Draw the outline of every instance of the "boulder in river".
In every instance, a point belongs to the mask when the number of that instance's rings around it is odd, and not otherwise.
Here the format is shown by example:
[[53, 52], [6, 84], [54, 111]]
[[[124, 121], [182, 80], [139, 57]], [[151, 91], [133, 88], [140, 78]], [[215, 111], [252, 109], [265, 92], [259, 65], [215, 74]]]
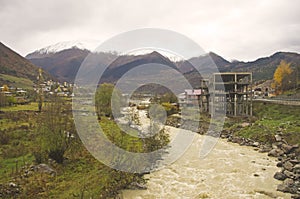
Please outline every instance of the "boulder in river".
[[283, 174], [287, 177], [289, 178], [293, 178], [294, 176], [295, 175], [291, 172], [287, 170], [284, 170]]
[[260, 143], [259, 145], [259, 142], [255, 142], [251, 145], [255, 147], [259, 147]]
[[293, 171], [294, 173], [299, 174], [300, 174], [300, 164], [296, 164], [295, 166], [294, 164]]
[[272, 149], [268, 154], [268, 156], [274, 157], [278, 157], [283, 155], [285, 153], [280, 149]]
[[285, 153], [287, 154], [292, 152], [300, 146], [296, 145], [290, 145], [283, 143], [281, 147], [281, 148], [284, 152]]
[[293, 164], [289, 161], [287, 161], [283, 163], [283, 168], [289, 171], [292, 171], [293, 169]]
[[291, 179], [288, 178], [284, 180], [283, 184], [279, 184], [277, 187], [278, 192], [279, 191], [286, 192], [294, 194], [297, 193], [297, 187], [294, 186], [294, 181]]
[[280, 180], [284, 180], [288, 177], [286, 175], [281, 172], [276, 172], [274, 176], [275, 179]]
[[282, 139], [282, 137], [280, 135], [276, 134], [275, 137], [276, 142], [280, 142]]
[[283, 163], [281, 162], [282, 161], [278, 162], [276, 166], [279, 167], [283, 167]]

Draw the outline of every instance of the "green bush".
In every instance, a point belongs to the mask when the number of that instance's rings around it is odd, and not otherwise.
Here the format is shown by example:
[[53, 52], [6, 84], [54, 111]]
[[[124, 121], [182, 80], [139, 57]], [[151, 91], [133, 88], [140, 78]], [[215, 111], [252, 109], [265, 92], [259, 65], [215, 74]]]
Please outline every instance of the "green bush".
[[[98, 116], [100, 117], [103, 116], [112, 117], [114, 112], [115, 116], [119, 116], [120, 114], [121, 98], [121, 94], [119, 90], [117, 89], [114, 88], [116, 87], [112, 84], [110, 84], [104, 83], [106, 84], [101, 84], [99, 88], [97, 90], [95, 96], [95, 104]], [[112, 101], [114, 105], [113, 107], [112, 105]]]
[[167, 116], [171, 116], [170, 115], [178, 113], [178, 107], [174, 105], [170, 104], [172, 103], [165, 102], [167, 103], [162, 103], [162, 105], [165, 109], [167, 113]]

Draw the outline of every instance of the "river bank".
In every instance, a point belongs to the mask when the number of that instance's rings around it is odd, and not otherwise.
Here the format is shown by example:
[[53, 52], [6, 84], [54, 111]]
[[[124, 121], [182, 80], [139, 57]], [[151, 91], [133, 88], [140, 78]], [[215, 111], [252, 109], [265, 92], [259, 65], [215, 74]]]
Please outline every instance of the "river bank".
[[[225, 122], [223, 130], [220, 136], [230, 142], [236, 143], [242, 146], [248, 146], [255, 147], [254, 150], [263, 153], [267, 153], [269, 156], [276, 157], [278, 162], [277, 164], [278, 172], [274, 173], [274, 178], [283, 182], [277, 186], [277, 190], [284, 192], [292, 193], [293, 194], [292, 198], [300, 198], [300, 177], [299, 173], [300, 161], [300, 151], [299, 147], [300, 139], [300, 126], [299, 122], [300, 118], [299, 112], [300, 110], [299, 106], [285, 106], [271, 103], [261, 102], [254, 102], [254, 117], [246, 117], [227, 118]], [[202, 116], [202, 121], [200, 121], [200, 127], [197, 132], [204, 135], [209, 125], [209, 117]], [[178, 126], [180, 118], [176, 117], [168, 119], [168, 124], [174, 126]], [[189, 128], [185, 124], [185, 122], [180, 122], [184, 125], [181, 125], [182, 128]]]

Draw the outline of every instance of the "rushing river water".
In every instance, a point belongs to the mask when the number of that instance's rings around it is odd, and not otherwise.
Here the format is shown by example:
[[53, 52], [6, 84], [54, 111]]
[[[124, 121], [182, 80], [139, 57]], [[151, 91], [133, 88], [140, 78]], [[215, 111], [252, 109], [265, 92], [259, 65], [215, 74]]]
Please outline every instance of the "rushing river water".
[[[172, 164], [160, 170], [153, 172], [145, 177], [149, 179], [147, 183], [148, 190], [124, 190], [120, 195], [125, 199], [153, 199], [160, 198], [164, 199], [189, 198], [227, 198], [231, 199], [238, 198], [290, 198], [290, 194], [286, 194], [275, 190], [277, 186], [280, 182], [273, 178], [274, 173], [280, 169], [276, 167], [276, 159], [267, 156], [267, 154], [259, 153], [251, 147], [239, 146], [238, 144], [230, 143], [220, 139], [214, 149], [203, 159], [199, 159], [199, 152], [203, 136], [197, 134], [193, 142], [190, 147], [181, 158]], [[171, 127], [167, 127], [171, 136], [179, 130]], [[145, 119], [142, 115], [141, 120]]]

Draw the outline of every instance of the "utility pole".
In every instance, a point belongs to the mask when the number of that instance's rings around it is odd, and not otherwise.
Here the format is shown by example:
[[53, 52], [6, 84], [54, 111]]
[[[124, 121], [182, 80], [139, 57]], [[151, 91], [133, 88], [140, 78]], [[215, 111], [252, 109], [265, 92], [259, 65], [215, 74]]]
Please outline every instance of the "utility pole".
[[42, 109], [43, 99], [43, 89], [42, 85], [43, 81], [42, 70], [43, 69], [39, 68], [39, 74], [37, 78], [38, 82], [38, 110], [40, 113]]

